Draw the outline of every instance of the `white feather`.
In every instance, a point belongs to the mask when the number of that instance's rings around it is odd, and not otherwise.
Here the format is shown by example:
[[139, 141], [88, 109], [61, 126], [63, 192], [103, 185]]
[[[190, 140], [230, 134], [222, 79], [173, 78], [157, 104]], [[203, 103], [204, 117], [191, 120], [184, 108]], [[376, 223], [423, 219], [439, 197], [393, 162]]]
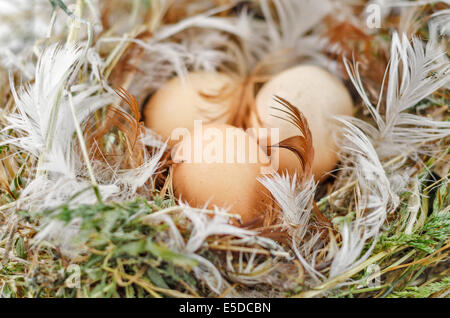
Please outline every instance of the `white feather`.
[[296, 228], [296, 234], [300, 240], [303, 238], [306, 232], [310, 218], [311, 211], [313, 207], [313, 201], [317, 185], [312, 177], [308, 180], [302, 183], [298, 183], [296, 173], [291, 179], [288, 173], [281, 175], [277, 173], [272, 176], [265, 176], [258, 179], [270, 192], [280, 207], [282, 212], [282, 224], [289, 229], [291, 227]]
[[317, 185], [313, 177], [303, 182], [298, 182], [296, 174], [291, 179], [288, 174], [281, 176], [277, 173], [272, 176], [258, 179], [270, 192], [280, 207], [282, 212], [282, 217], [281, 224], [289, 231], [292, 238], [292, 248], [296, 257], [300, 262], [315, 284], [322, 282], [326, 277], [316, 269], [316, 257], [324, 246], [324, 242], [321, 240], [321, 232], [311, 233], [310, 228], [314, 225], [312, 221], [311, 214], [315, 192]]
[[381, 158], [391, 157], [409, 153], [414, 150], [419, 151], [423, 143], [441, 139], [450, 135], [450, 123], [438, 121], [412, 114], [406, 112], [411, 108], [427, 98], [437, 90], [447, 85], [450, 80], [450, 63], [441, 59], [446, 53], [430, 44], [425, 46], [419, 39], [413, 38], [412, 45], [404, 34], [401, 38], [395, 32], [392, 38], [391, 59], [388, 71], [389, 79], [385, 100], [386, 110], [381, 115], [382, 93], [377, 106], [372, 105], [363, 85], [358, 72], [358, 65], [352, 68], [346, 60], [346, 67], [352, 81], [367, 108], [368, 108], [376, 123], [376, 128], [360, 120], [351, 118], [352, 122], [365, 131], [375, 145], [377, 152]]
[[60, 138], [60, 132], [56, 133], [59, 117], [61, 111], [61, 98], [64, 85], [68, 78], [75, 64], [81, 56], [81, 50], [74, 46], [67, 46], [63, 47], [55, 44], [45, 49], [39, 59], [36, 68], [34, 84], [25, 87], [16, 92], [11, 79], [11, 85], [12, 91], [19, 113], [8, 116], [7, 119], [10, 124], [3, 130], [13, 129], [24, 136], [7, 140], [7, 143], [12, 143], [38, 157], [46, 150], [50, 150], [53, 142], [64, 149], [68, 145], [67, 140]]
[[[76, 152], [74, 148], [75, 144], [74, 135], [76, 126], [71, 111], [68, 98], [64, 93], [66, 90], [65, 85], [81, 56], [81, 51], [76, 46], [61, 46], [54, 44], [44, 50], [38, 61], [34, 83], [17, 91], [12, 86], [12, 90], [18, 112], [6, 117], [10, 124], [2, 131], [6, 134], [9, 129], [15, 130], [15, 136], [7, 136], [3, 144], [15, 145], [19, 150], [31, 153], [39, 159], [37, 170], [44, 173], [29, 181], [22, 194], [22, 198], [26, 199], [26, 205], [37, 211], [41, 211], [65, 203], [72, 198], [70, 205], [81, 204], [92, 204], [98, 201], [92, 190], [81, 192], [91, 187], [90, 183], [87, 179], [86, 166]], [[162, 147], [152, 156], [147, 157], [142, 165], [133, 171], [119, 171], [105, 180], [101, 170], [97, 168], [96, 174], [100, 174], [101, 184], [98, 189], [104, 200], [113, 199], [133, 199], [137, 191], [155, 173], [164, 150], [164, 143]], [[117, 102], [118, 98], [115, 94], [102, 92], [101, 86], [86, 82], [71, 87], [72, 101], [78, 123], [81, 124], [90, 114], [103, 107]], [[154, 140], [149, 130], [145, 130], [141, 138], [146, 145]]]
[[[313, 253], [306, 253], [299, 250], [300, 243], [293, 237], [292, 244], [293, 250], [297, 258], [301, 263], [306, 271], [314, 281], [314, 284], [318, 284], [325, 280], [325, 276], [316, 269], [314, 260], [308, 259], [306, 258]], [[313, 251], [319, 251], [316, 244], [319, 239], [320, 234], [318, 233], [308, 240], [307, 243]]]
[[[341, 247], [335, 253], [334, 258], [330, 267], [329, 278], [334, 278], [357, 266], [368, 258], [375, 244], [381, 228], [387, 218], [388, 214], [395, 210], [397, 203], [396, 195], [392, 193], [390, 183], [380, 162], [377, 153], [366, 135], [358, 128], [349, 122], [341, 119], [340, 121], [345, 125], [341, 149], [345, 166], [349, 167], [353, 172], [357, 179], [356, 194], [357, 194], [356, 215], [355, 219], [349, 223], [349, 221], [344, 221], [340, 228], [340, 232], [342, 239]], [[366, 252], [362, 254], [363, 249], [370, 240], [373, 240], [372, 244]]]
[[[262, 60], [273, 57], [274, 55], [283, 51], [290, 54], [288, 62], [302, 58], [326, 66], [330, 66], [330, 61], [321, 53], [327, 43], [326, 39], [322, 38], [323, 29], [319, 26], [324, 17], [332, 11], [333, 6], [331, 1], [325, 0], [320, 2], [311, 0], [274, 0], [277, 18], [275, 17], [270, 8], [268, 0], [261, 0], [258, 3], [265, 19], [262, 21], [255, 19], [250, 15], [246, 14], [241, 14], [241, 21], [249, 21], [243, 24], [250, 27], [250, 37], [241, 35], [241, 40], [246, 51], [249, 66], [253, 67]], [[278, 19], [279, 23], [274, 21]]]
[[450, 9], [444, 9], [446, 10], [441, 10], [433, 14], [430, 22], [437, 30], [441, 36], [446, 36], [447, 38], [450, 34]]
[[193, 253], [198, 250], [208, 237], [215, 235], [232, 235], [238, 237], [244, 237], [256, 235], [255, 232], [243, 229], [230, 224], [228, 218], [221, 214], [217, 213], [221, 209], [215, 208], [216, 213], [211, 217], [204, 213], [200, 213], [192, 209], [188, 205], [184, 205], [183, 214], [193, 223], [193, 227], [190, 238], [186, 245], [186, 251]]
[[[60, 206], [67, 203], [71, 208], [82, 204], [94, 204], [98, 202], [90, 182], [82, 179], [76, 179], [65, 176], [61, 176], [55, 177], [51, 180], [45, 176], [40, 176], [33, 179], [26, 187], [21, 194], [22, 199], [21, 204], [21, 208], [25, 208], [35, 212], [40, 212]], [[112, 183], [98, 186], [102, 199], [108, 200], [116, 196], [120, 195], [120, 188]]]

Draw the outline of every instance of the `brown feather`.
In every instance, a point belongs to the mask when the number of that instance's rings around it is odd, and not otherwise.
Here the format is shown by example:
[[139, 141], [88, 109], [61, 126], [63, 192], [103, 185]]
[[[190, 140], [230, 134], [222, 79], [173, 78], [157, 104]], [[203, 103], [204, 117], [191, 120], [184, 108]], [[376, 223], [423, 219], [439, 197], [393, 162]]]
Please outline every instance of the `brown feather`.
[[[103, 117], [99, 120], [92, 121], [86, 125], [84, 132], [86, 141], [89, 148], [92, 149], [94, 158], [101, 161], [106, 161], [110, 165], [114, 165], [119, 164], [121, 168], [136, 168], [143, 162], [145, 155], [145, 149], [139, 139], [144, 128], [136, 99], [123, 88], [119, 88], [114, 90], [124, 103], [128, 106], [130, 113], [113, 106], [109, 107]], [[117, 133], [119, 130], [125, 138], [123, 143], [117, 142], [112, 149], [106, 150], [103, 141], [106, 135], [112, 133]]]
[[312, 135], [307, 120], [301, 112], [294, 106], [286, 100], [278, 96], [275, 96], [275, 100], [285, 108], [273, 108], [280, 111], [287, 116], [274, 116], [290, 123], [299, 129], [301, 135], [291, 137], [284, 140], [277, 144], [271, 147], [275, 147], [287, 149], [293, 152], [297, 157], [304, 172], [303, 179], [306, 179], [310, 177], [312, 173], [312, 165], [314, 158], [314, 150], [312, 140]]

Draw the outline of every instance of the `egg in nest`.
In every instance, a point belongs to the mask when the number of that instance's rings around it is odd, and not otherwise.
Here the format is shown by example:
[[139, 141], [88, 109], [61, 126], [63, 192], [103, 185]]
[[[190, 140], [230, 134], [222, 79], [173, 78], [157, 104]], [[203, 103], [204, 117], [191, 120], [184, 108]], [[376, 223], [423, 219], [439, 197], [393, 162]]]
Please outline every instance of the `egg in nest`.
[[181, 128], [194, 129], [194, 120], [201, 120], [205, 123], [227, 123], [230, 118], [236, 95], [235, 82], [232, 76], [227, 75], [223, 73], [205, 72], [192, 72], [187, 74], [184, 78], [178, 77], [174, 77], [162, 86], [150, 99], [144, 108], [144, 116], [145, 126], [153, 130], [161, 136], [165, 140], [169, 140], [169, 145], [173, 146], [176, 142], [171, 139], [171, 135], [174, 129]]
[[[344, 115], [351, 116], [354, 111], [353, 101], [347, 89], [339, 79], [327, 71], [319, 67], [310, 65], [301, 65], [283, 71], [264, 84], [256, 96], [256, 110], [262, 123], [257, 120], [255, 113], [251, 113], [250, 122], [253, 127], [279, 128], [279, 139], [283, 140], [299, 134], [298, 128], [282, 119], [282, 115], [273, 108], [278, 107], [274, 101], [274, 96], [279, 96], [288, 101], [304, 114], [307, 120], [311, 131], [315, 155], [312, 170], [317, 180], [323, 178], [336, 167], [338, 160], [338, 148], [333, 137], [338, 132], [338, 127], [331, 117], [335, 115]], [[298, 159], [292, 152], [286, 149], [272, 148], [272, 156], [279, 156], [279, 173], [288, 171], [290, 175], [302, 173]]]
[[270, 161], [263, 150], [259, 146], [256, 140], [243, 130], [226, 124], [212, 124], [203, 126], [202, 132], [197, 129], [191, 130], [175, 148], [171, 158], [176, 162], [173, 167], [173, 185], [176, 196], [187, 202], [194, 207], [201, 208], [205, 207], [211, 209], [215, 206], [223, 208], [229, 208], [229, 213], [240, 215], [243, 225], [260, 223], [264, 217], [264, 212], [272, 203], [269, 191], [257, 179], [264, 174], [273, 172]]

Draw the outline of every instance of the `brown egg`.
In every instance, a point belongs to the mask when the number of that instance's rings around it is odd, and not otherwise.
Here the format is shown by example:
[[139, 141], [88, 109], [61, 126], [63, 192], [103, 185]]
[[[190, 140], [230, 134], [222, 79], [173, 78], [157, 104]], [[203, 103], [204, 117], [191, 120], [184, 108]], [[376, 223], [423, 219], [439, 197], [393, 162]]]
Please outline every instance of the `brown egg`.
[[[256, 179], [264, 174], [273, 172], [268, 158], [258, 145], [255, 139], [239, 128], [223, 124], [212, 124], [203, 126], [203, 131], [195, 130], [190, 132], [175, 148], [171, 158], [176, 162], [182, 162], [174, 164], [173, 175], [173, 184], [176, 196], [187, 202], [192, 206], [199, 208], [206, 206], [210, 208], [217, 206], [223, 208], [230, 208], [229, 213], [241, 215], [242, 223], [246, 224], [263, 220], [264, 212], [271, 203], [270, 192]], [[198, 147], [200, 139], [203, 144]]]
[[[354, 109], [352, 99], [346, 88], [339, 79], [327, 71], [319, 67], [310, 65], [300, 65], [281, 72], [265, 84], [258, 93], [256, 97], [256, 108], [262, 122], [262, 126], [267, 128], [278, 127], [280, 141], [299, 134], [299, 130], [291, 124], [272, 115], [283, 117], [283, 113], [273, 108], [284, 108], [273, 99], [277, 95], [287, 100], [301, 111], [307, 119], [312, 134], [315, 153], [312, 170], [316, 180], [323, 178], [336, 167], [338, 160], [337, 152], [338, 148], [334, 141], [333, 134], [337, 132], [338, 125], [330, 118], [334, 115], [343, 115], [352, 116]], [[279, 155], [279, 172], [288, 171], [291, 175], [295, 172], [301, 173], [298, 159], [290, 150], [272, 148], [272, 156]], [[250, 123], [255, 127], [260, 126], [254, 113], [250, 118]]]
[[[194, 128], [194, 120], [202, 120], [205, 124], [214, 122], [217, 123], [226, 123], [229, 118], [233, 100], [233, 93], [232, 95], [234, 81], [231, 77], [223, 73], [203, 72], [194, 72], [187, 74], [183, 81], [180, 77], [176, 77], [170, 80], [154, 94], [144, 108], [145, 125], [153, 130], [162, 136], [164, 140], [168, 140], [171, 136], [172, 132], [175, 128], [186, 128], [190, 130]], [[172, 140], [168, 142], [171, 146], [177, 142]]]

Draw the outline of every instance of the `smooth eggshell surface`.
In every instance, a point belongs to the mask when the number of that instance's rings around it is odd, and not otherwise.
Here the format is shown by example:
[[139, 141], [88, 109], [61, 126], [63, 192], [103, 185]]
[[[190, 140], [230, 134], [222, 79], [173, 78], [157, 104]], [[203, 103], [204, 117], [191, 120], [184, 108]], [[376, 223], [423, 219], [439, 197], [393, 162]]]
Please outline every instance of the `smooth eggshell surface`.
[[[233, 94], [229, 94], [234, 82], [231, 77], [222, 73], [204, 72], [193, 72], [187, 74], [184, 80], [179, 77], [172, 78], [151, 97], [144, 109], [144, 117], [145, 125], [153, 130], [163, 137], [164, 140], [168, 140], [171, 136], [172, 132], [177, 128], [185, 128], [189, 130], [194, 129], [194, 120], [202, 120], [204, 124], [213, 123], [226, 123], [229, 118], [233, 100]], [[176, 141], [169, 140], [169, 145], [174, 145]]]
[[[267, 172], [272, 172], [268, 158], [258, 145], [256, 141], [241, 129], [222, 124], [218, 125], [213, 124], [204, 126], [204, 132], [212, 128], [210, 135], [202, 134], [203, 145], [201, 149], [206, 155], [202, 156], [200, 162], [192, 162], [194, 151], [199, 151], [193, 142], [187, 142], [185, 138], [177, 146], [177, 151], [172, 156], [172, 160], [184, 162], [174, 164], [173, 177], [173, 184], [176, 196], [187, 202], [192, 206], [199, 208], [207, 207], [212, 208], [216, 206], [223, 208], [231, 207], [229, 213], [240, 215], [244, 224], [260, 219], [264, 216], [264, 212], [271, 203], [270, 194], [257, 179]], [[237, 141], [232, 143], [227, 140], [227, 132], [233, 139]], [[186, 149], [191, 149], [191, 154], [187, 155]], [[257, 159], [251, 157], [256, 151]], [[191, 141], [195, 138], [191, 131]], [[227, 160], [227, 154], [231, 154], [229, 160]], [[242, 143], [237, 142], [239, 137]]]

